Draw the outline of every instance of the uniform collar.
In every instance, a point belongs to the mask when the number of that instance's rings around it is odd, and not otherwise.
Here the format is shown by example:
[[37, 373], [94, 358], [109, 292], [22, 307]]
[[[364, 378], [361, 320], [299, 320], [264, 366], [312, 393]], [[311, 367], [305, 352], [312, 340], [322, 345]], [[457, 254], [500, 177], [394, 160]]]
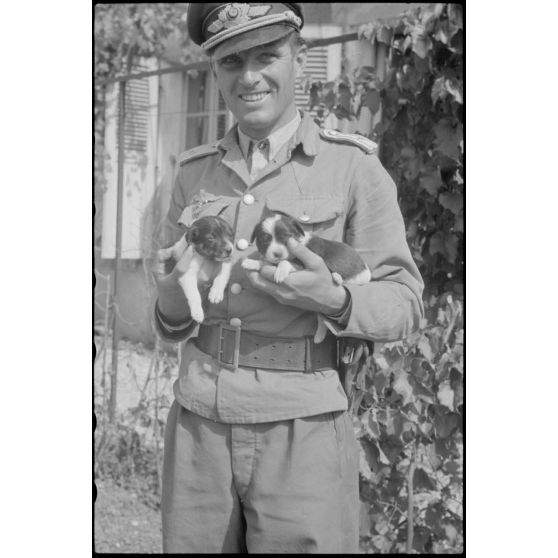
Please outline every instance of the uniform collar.
[[[302, 143], [302, 149], [307, 156], [315, 156], [319, 153], [320, 137], [319, 132], [320, 128], [309, 114], [303, 111], [299, 111], [300, 119], [294, 137], [294, 148]], [[238, 126], [235, 124], [225, 135], [221, 140], [217, 142], [217, 146], [227, 151], [236, 145], [242, 152], [242, 147], [239, 140]], [[283, 128], [289, 127], [289, 123]]]

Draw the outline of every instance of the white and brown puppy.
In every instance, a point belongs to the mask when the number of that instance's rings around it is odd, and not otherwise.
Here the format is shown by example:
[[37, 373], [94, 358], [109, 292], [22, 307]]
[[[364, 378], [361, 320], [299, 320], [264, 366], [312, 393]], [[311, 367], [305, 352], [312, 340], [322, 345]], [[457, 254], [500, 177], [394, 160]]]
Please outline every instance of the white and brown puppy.
[[173, 246], [158, 251], [159, 260], [175, 259], [185, 271], [178, 280], [183, 289], [190, 308], [192, 318], [199, 323], [203, 322], [204, 318], [201, 295], [198, 288], [198, 276], [207, 277], [212, 283], [207, 299], [212, 303], [220, 303], [224, 297], [224, 291], [230, 278], [231, 270], [231, 256], [233, 248], [233, 232], [230, 226], [223, 218], [216, 216], [204, 216], [195, 221], [187, 231]]
[[[254, 229], [251, 241], [255, 243], [264, 260], [271, 264], [277, 265], [274, 278], [277, 283], [283, 282], [291, 272], [301, 268], [290, 253], [287, 247], [287, 238], [293, 238], [302, 243], [310, 250], [321, 257], [332, 274], [332, 280], [338, 285], [346, 283], [363, 284], [369, 282], [371, 278], [371, 273], [367, 265], [357, 251], [345, 243], [328, 240], [306, 233], [298, 221], [290, 215], [279, 213], [275, 213], [261, 220]], [[318, 315], [318, 329], [315, 335], [315, 342], [320, 343], [326, 336], [326, 327], [322, 318]], [[260, 270], [264, 262], [260, 260], [245, 259], [242, 263], [242, 267], [249, 270]]]

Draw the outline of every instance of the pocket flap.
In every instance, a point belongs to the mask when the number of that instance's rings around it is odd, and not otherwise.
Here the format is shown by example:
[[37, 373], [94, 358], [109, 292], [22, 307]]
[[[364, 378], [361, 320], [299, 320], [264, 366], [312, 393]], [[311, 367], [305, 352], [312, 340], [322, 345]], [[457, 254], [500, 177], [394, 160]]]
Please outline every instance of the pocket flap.
[[203, 216], [217, 216], [227, 208], [232, 200], [224, 197], [214, 197], [216, 198], [205, 200], [202, 202], [197, 202], [186, 206], [183, 211], [178, 220], [178, 223], [188, 227], [192, 225], [194, 221]]
[[282, 212], [292, 216], [304, 224], [311, 224], [323, 222], [334, 219], [343, 214], [344, 210], [343, 198], [330, 196], [321, 198], [268, 198], [266, 201], [266, 206], [268, 210]]

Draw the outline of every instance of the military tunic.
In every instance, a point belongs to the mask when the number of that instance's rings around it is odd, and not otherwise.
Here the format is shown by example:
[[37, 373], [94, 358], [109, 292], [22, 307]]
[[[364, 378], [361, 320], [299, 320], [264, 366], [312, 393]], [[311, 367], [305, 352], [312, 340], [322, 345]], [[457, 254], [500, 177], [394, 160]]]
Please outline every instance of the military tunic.
[[[329, 324], [339, 337], [355, 337], [377, 341], [390, 341], [403, 338], [418, 326], [423, 310], [421, 298], [423, 283], [406, 242], [404, 224], [397, 200], [395, 185], [371, 148], [372, 142], [320, 130], [309, 115], [304, 114], [297, 132], [260, 174], [252, 180], [241, 152], [235, 126], [220, 141], [188, 151], [182, 155], [166, 223], [167, 242], [173, 243], [196, 218], [206, 215], [220, 215], [232, 225], [235, 235], [232, 274], [223, 303], [207, 305], [206, 324], [228, 322], [233, 318], [241, 319], [242, 329], [273, 337], [300, 337], [313, 335], [316, 329], [316, 314], [299, 308], [280, 304], [264, 292], [252, 288], [240, 264], [241, 257], [257, 257], [256, 248], [250, 242], [253, 229], [266, 210], [281, 211], [296, 216], [304, 229], [328, 239], [347, 242], [359, 251], [372, 272], [372, 281], [365, 285], [346, 285], [352, 299], [344, 315]], [[248, 367], [234, 371], [218, 366], [215, 360], [198, 350], [190, 340], [183, 347], [180, 375], [174, 387], [177, 401], [195, 413], [214, 420], [233, 423], [252, 423], [292, 418], [346, 409], [347, 402], [334, 369], [312, 373], [267, 371]], [[179, 341], [195, 334], [195, 322], [168, 329], [158, 318], [158, 330], [166, 340]]]

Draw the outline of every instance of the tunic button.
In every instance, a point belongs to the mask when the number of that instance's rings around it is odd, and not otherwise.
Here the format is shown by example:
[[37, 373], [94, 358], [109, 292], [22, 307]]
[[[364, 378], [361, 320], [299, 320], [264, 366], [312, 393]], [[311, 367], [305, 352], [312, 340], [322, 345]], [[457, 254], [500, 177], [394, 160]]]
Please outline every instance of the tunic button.
[[244, 250], [249, 247], [249, 243], [246, 239], [242, 238], [238, 240], [236, 244], [238, 249], [240, 250]]
[[243, 202], [247, 205], [252, 205], [255, 201], [255, 199], [253, 195], [251, 194], [245, 194], [243, 198]]
[[241, 321], [239, 318], [232, 318], [229, 323], [232, 327], [240, 327], [242, 322]]
[[242, 290], [242, 286], [238, 283], [233, 283], [230, 288], [230, 291], [234, 294], [239, 294]]
[[303, 222], [308, 222], [310, 220], [310, 216], [306, 214], [300, 215], [298, 219]]

